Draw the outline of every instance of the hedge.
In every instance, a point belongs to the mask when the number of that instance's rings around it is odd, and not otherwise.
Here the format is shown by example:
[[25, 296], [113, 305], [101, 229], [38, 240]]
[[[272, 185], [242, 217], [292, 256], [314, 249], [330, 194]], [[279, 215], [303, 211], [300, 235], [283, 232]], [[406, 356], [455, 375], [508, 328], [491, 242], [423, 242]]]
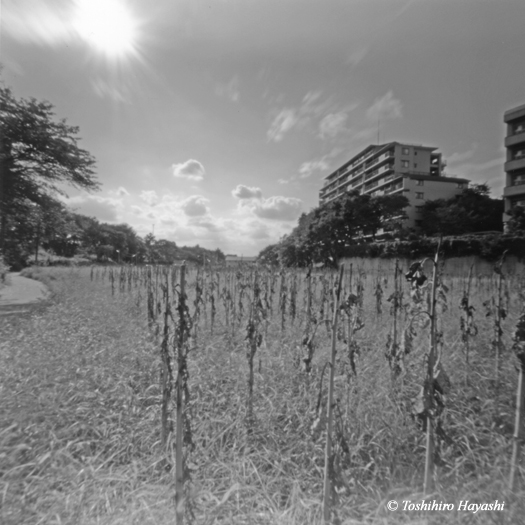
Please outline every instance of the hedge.
[[[506, 250], [508, 255], [513, 255], [521, 259], [525, 258], [525, 234], [519, 235], [492, 234], [483, 236], [476, 235], [457, 237], [446, 237], [442, 239], [441, 251], [445, 257], [459, 257], [475, 255], [490, 261], [497, 260]], [[435, 237], [425, 237], [415, 240], [379, 242], [348, 246], [345, 250], [343, 257], [384, 258], [391, 258], [395, 257], [416, 259], [431, 256], [435, 253], [439, 240]]]

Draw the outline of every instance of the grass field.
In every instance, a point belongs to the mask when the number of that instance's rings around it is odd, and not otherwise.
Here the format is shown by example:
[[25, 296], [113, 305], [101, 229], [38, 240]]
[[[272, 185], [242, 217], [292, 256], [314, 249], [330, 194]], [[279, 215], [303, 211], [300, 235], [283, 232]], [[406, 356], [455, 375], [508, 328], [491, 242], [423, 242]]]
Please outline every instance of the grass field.
[[[161, 438], [161, 348], [166, 321], [170, 348], [175, 344], [177, 325], [167, 322], [163, 282], [173, 295], [168, 300], [176, 313], [177, 275], [161, 269], [116, 268], [31, 269], [25, 274], [45, 281], [54, 294], [50, 305], [25, 316], [0, 318], [0, 523], [5, 524], [170, 524], [175, 522], [172, 436], [164, 447]], [[403, 357], [403, 372], [394, 382], [385, 351], [394, 320], [388, 298], [394, 290], [393, 264], [385, 263], [377, 272], [367, 271], [366, 265], [348, 268], [345, 290], [363, 298], [349, 318], [342, 317], [336, 364], [333, 483], [334, 524], [391, 524], [520, 523], [525, 515], [524, 466], [520, 466], [516, 490], [508, 491], [517, 380], [517, 361], [512, 352], [512, 338], [524, 299], [525, 273], [507, 271], [501, 294], [507, 315], [502, 324], [504, 348], [499, 365], [499, 386], [495, 385], [494, 315], [486, 317], [485, 301], [495, 304], [498, 292], [498, 275], [473, 271], [470, 299], [479, 333], [471, 338], [468, 368], [460, 328], [460, 302], [468, 276], [445, 273], [446, 292], [438, 316], [443, 364], [451, 383], [441, 420], [444, 435], [438, 436], [434, 493], [422, 495], [426, 439], [410, 411], [423, 382], [429, 330], [418, 326], [411, 352]], [[303, 340], [308, 330], [306, 272], [288, 272], [283, 276], [260, 273], [261, 293], [265, 292], [264, 317], [257, 327], [263, 337], [254, 355], [253, 414], [249, 414], [246, 328], [252, 309], [253, 271], [188, 272], [188, 307], [195, 324], [187, 341], [190, 402], [185, 413], [192, 432], [185, 446], [186, 523], [211, 524], [321, 524], [322, 508], [327, 373], [323, 374], [330, 350], [331, 293], [335, 273], [318, 273], [312, 279], [312, 314], [317, 323], [311, 372], [305, 373]], [[503, 511], [402, 511], [405, 500], [419, 503], [423, 499], [451, 504], [505, 502]], [[399, 336], [411, 317], [404, 307], [398, 314]], [[355, 374], [349, 361], [349, 338], [355, 353]], [[392, 499], [402, 507], [393, 513], [385, 506]], [[409, 285], [403, 279], [404, 303], [409, 303]], [[174, 423], [174, 403], [169, 404], [169, 420]]]

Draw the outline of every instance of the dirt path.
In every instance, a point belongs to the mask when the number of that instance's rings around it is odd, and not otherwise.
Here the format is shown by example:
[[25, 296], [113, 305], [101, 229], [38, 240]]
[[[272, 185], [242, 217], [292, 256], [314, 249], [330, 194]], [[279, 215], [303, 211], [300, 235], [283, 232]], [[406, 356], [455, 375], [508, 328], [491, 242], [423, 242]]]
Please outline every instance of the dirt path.
[[41, 282], [21, 276], [17, 273], [10, 273], [8, 276], [8, 285], [0, 289], [0, 315], [4, 315], [29, 312], [32, 307], [42, 304], [50, 295], [48, 288]]

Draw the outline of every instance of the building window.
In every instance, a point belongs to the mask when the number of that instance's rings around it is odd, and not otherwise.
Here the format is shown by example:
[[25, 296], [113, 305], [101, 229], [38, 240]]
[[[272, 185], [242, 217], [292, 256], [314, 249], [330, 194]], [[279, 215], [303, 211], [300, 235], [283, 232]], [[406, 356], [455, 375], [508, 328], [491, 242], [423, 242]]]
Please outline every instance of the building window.
[[424, 206], [420, 205], [416, 206], [415, 207], [416, 212], [421, 213], [423, 210]]
[[465, 188], [465, 184], [463, 183], [457, 183], [456, 186], [457, 189], [463, 189]]
[[422, 192], [416, 192], [415, 197], [417, 199], [424, 199], [424, 193]]
[[409, 161], [407, 160], [402, 160], [401, 162], [401, 166], [404, 168], [408, 168], [409, 166]]
[[425, 185], [424, 184], [424, 181], [422, 180], [416, 180], [416, 185], [421, 186]]
[[525, 184], [525, 174], [520, 174], [516, 176], [513, 181], [513, 185], [521, 185]]
[[408, 149], [410, 148], [402, 148], [402, 154], [405, 155], [409, 155], [410, 150]]

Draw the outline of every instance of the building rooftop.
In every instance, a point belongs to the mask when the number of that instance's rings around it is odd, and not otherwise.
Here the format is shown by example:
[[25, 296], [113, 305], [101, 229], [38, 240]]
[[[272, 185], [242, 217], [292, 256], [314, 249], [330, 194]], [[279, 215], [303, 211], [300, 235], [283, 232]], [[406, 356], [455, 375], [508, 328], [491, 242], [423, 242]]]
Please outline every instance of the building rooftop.
[[347, 167], [351, 164], [356, 160], [368, 153], [375, 152], [379, 152], [392, 146], [397, 145], [402, 146], [415, 147], [428, 150], [433, 152], [439, 148], [428, 146], [424, 146], [420, 144], [401, 143], [401, 142], [394, 141], [392, 142], [376, 145], [370, 145], [363, 149], [349, 160], [334, 170], [324, 177], [325, 180], [337, 175], [338, 171]]
[[505, 111], [504, 116], [504, 121], [507, 122], [514, 119], [515, 118], [525, 115], [525, 104], [518, 106]]
[[233, 262], [231, 261], [239, 262], [251, 262], [256, 260], [258, 258], [255, 256], [250, 257], [244, 256], [239, 256], [231, 254], [229, 254], [225, 256], [226, 263], [227, 262]]

